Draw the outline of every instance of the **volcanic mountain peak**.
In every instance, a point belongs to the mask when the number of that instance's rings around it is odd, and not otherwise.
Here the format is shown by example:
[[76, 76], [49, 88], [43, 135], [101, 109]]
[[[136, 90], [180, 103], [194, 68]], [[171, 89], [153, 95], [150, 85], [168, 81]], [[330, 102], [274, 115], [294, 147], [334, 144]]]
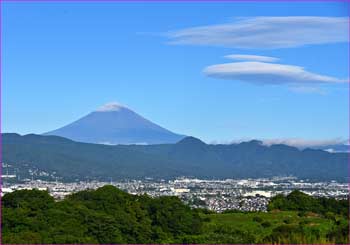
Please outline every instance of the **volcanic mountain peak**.
[[45, 133], [45, 135], [54, 135], [64, 137], [76, 141], [91, 143], [116, 144], [152, 144], [175, 143], [185, 137], [182, 135], [176, 134], [144, 118], [127, 107], [114, 102], [112, 103], [108, 103], [94, 111], [72, 123], [58, 129]]

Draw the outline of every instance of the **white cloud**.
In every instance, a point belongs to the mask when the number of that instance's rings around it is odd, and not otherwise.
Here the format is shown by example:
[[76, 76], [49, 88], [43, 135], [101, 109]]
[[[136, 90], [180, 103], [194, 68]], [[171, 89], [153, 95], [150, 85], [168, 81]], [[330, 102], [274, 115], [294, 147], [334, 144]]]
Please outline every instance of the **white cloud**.
[[275, 62], [279, 60], [279, 58], [266, 56], [252, 55], [238, 54], [235, 54], [231, 55], [223, 56], [226, 58], [237, 60], [253, 61], [268, 62]]
[[[269, 146], [277, 144], [283, 144], [296, 147], [301, 149], [308, 148], [315, 148], [327, 146], [338, 145], [345, 145], [349, 143], [345, 140], [341, 138], [325, 139], [319, 139], [315, 140], [311, 139], [293, 138], [281, 138], [279, 139], [264, 139], [260, 140], [263, 144], [264, 145]], [[239, 143], [251, 141], [253, 139], [246, 138], [242, 138], [244, 139], [240, 139], [229, 141], [215, 141], [209, 142], [212, 144], [239, 144]]]
[[287, 138], [283, 139], [268, 139], [262, 140], [265, 145], [282, 144], [288, 145], [300, 148], [315, 147], [319, 147], [331, 145], [345, 144], [347, 142], [343, 139], [339, 138], [330, 139], [318, 140], [310, 140], [298, 138]]
[[96, 111], [103, 112], [114, 111], [118, 111], [123, 108], [127, 108], [126, 107], [116, 102], [109, 102], [111, 103], [106, 103], [106, 104], [98, 108]]
[[195, 27], [169, 32], [166, 34], [170, 39], [170, 44], [182, 44], [199, 45], [216, 46], [240, 48], [257, 48], [264, 49], [285, 48], [316, 44], [348, 42], [348, 17], [329, 17], [307, 16], [287, 16], [285, 17], [253, 17], [236, 19], [236, 21], [231, 23]]
[[116, 145], [116, 144], [106, 141], [107, 142], [104, 141], [102, 142], [98, 142], [98, 144], [108, 145], [111, 146]]
[[348, 80], [318, 74], [306, 71], [303, 67], [291, 65], [259, 62], [251, 61], [253, 62], [239, 62], [220, 64], [209, 66], [205, 68], [203, 72], [210, 77], [222, 79], [242, 81], [257, 84], [290, 84], [294, 85], [313, 84], [323, 84], [346, 83]]

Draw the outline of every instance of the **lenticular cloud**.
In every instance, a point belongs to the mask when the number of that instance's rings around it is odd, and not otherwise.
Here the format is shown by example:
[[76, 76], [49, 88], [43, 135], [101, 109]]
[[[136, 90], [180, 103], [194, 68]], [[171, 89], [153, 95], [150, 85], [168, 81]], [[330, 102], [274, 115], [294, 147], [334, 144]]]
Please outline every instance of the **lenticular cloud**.
[[345, 83], [347, 80], [319, 74], [307, 71], [302, 67], [298, 66], [252, 61], [248, 61], [246, 62], [239, 62], [219, 64], [206, 67], [204, 70], [205, 74], [210, 77], [222, 79], [233, 80], [258, 84], [292, 84], [296, 85], [321, 84], [326, 84]]
[[168, 32], [167, 34], [171, 44], [184, 45], [194, 45], [215, 46], [252, 49], [268, 49], [298, 47], [308, 45], [334, 43], [348, 42], [348, 17], [330, 17], [308, 16], [285, 16], [283, 17], [262, 17], [240, 18], [233, 22], [224, 24], [193, 27], [185, 29]]

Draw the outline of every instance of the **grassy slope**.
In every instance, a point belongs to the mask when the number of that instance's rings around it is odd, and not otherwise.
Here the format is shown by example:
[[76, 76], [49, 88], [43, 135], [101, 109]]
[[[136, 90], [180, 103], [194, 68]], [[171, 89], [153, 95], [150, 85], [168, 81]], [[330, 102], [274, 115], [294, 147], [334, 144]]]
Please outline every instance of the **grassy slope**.
[[[316, 214], [311, 213], [303, 217], [298, 217], [298, 212], [294, 211], [274, 211], [276, 212], [260, 213], [239, 213], [217, 214], [209, 214], [204, 217], [210, 217], [210, 222], [205, 223], [204, 230], [206, 234], [215, 233], [215, 230], [217, 230], [218, 226], [224, 226], [228, 229], [238, 229], [247, 232], [251, 234], [255, 237], [255, 242], [262, 242], [265, 237], [271, 235], [272, 231], [276, 228], [287, 223], [290, 225], [299, 225], [300, 222], [308, 222], [305, 225], [306, 229], [317, 229], [320, 231], [321, 239], [317, 242], [324, 243], [328, 242], [324, 238], [326, 233], [329, 232], [333, 223], [332, 221], [321, 217]], [[272, 225], [268, 227], [263, 227], [262, 223], [267, 221]], [[256, 217], [259, 217], [263, 220], [259, 222], [256, 221]]]

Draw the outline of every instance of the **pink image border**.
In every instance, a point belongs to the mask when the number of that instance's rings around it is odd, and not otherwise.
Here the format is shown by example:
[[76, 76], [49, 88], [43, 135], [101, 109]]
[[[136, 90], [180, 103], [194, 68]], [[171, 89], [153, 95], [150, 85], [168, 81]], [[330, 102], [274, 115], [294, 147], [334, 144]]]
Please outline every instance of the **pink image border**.
[[[348, 9], [348, 18], [350, 11], [350, 0], [243, 0], [201, 0], [137, 0], [75, 0], [0, 0], [0, 163], [2, 164], [2, 76], [3, 72], [2, 67], [3, 62], [2, 57], [2, 26], [3, 22], [2, 17], [2, 11], [3, 3], [13, 2], [12, 3], [18, 2], [23, 3], [45, 3], [56, 2], [54, 3], [64, 2], [68, 3], [69, 2], [88, 2], [92, 3], [117, 2], [122, 2], [126, 3], [131, 2], [137, 3], [138, 2], [148, 3], [157, 2], [175, 2], [188, 3], [193, 2], [197, 3], [206, 2], [206, 3], [210, 2], [214, 3], [225, 2], [238, 2], [242, 3], [247, 2], [254, 2], [258, 3], [271, 2], [312, 2], [316, 4], [318, 2], [349, 2]], [[349, 43], [350, 39], [350, 20], [349, 18], [348, 27], [348, 76], [350, 79], [350, 47]], [[349, 112], [350, 104], [350, 82], [349, 80], [348, 87], [349, 96], [348, 101], [348, 119], [349, 133], [348, 137], [349, 141], [349, 153], [350, 151], [350, 110]], [[348, 155], [348, 190], [350, 194], [350, 152]], [[1, 223], [2, 225], [1, 195], [0, 196], [0, 244], [3, 244], [2, 240]], [[2, 166], [0, 168], [0, 191], [2, 188]], [[349, 227], [349, 241], [350, 239], [350, 225]], [[349, 214], [350, 212], [350, 200], [349, 202]], [[57, 244], [60, 245], [69, 245], [67, 244]], [[256, 244], [259, 245], [268, 245], [266, 244]], [[95, 243], [90, 245], [96, 245]]]

